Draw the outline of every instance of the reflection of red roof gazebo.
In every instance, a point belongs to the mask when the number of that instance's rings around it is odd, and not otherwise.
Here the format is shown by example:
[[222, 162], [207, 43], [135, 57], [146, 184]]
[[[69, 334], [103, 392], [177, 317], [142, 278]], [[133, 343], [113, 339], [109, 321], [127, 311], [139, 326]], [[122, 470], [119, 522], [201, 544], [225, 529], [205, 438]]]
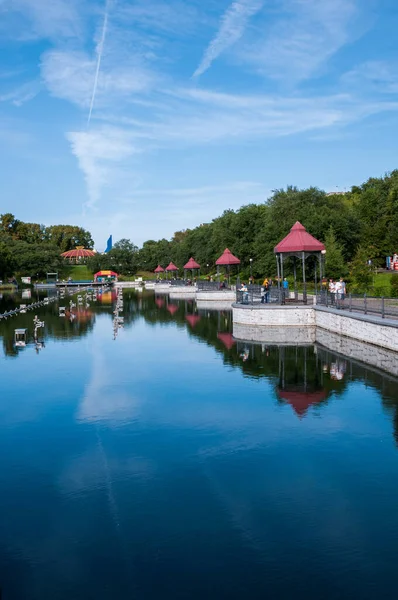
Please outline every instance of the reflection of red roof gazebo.
[[227, 333], [219, 332], [217, 334], [217, 338], [223, 343], [225, 347], [229, 350], [234, 346], [236, 342], [233, 337], [231, 333]]
[[195, 327], [198, 322], [199, 322], [201, 317], [199, 315], [195, 315], [190, 314], [186, 315], [186, 319], [193, 329]]
[[324, 390], [310, 392], [286, 390], [278, 388], [278, 394], [280, 398], [291, 405], [293, 409], [300, 418], [305, 415], [309, 407], [322, 402], [327, 398], [327, 392]]
[[196, 269], [199, 273], [200, 265], [193, 259], [195, 258], [191, 257], [188, 262], [184, 265], [184, 275], [186, 279], [186, 272], [187, 270], [191, 270], [192, 272], [192, 276], [194, 276], [194, 272]]
[[155, 302], [159, 309], [160, 308], [164, 306], [164, 299], [162, 298], [155, 298]]
[[230, 266], [233, 265], [237, 265], [241, 263], [240, 259], [233, 255], [231, 251], [227, 248], [226, 248], [221, 256], [216, 260], [217, 270], [217, 276], [219, 276], [219, 267], [222, 266], [226, 267], [226, 269], [228, 274], [228, 278], [229, 280], [230, 270]]
[[92, 257], [96, 254], [93, 250], [88, 249], [78, 246], [75, 250], [70, 250], [61, 254], [61, 257], [67, 259], [71, 262], [79, 262], [84, 259]]
[[167, 309], [171, 315], [173, 315], [178, 311], [179, 307], [178, 305], [174, 304], [168, 304]]
[[[283, 281], [284, 275], [283, 266], [284, 262], [284, 258], [294, 257], [294, 281], [295, 299], [297, 302], [298, 296], [296, 281], [297, 258], [301, 263], [304, 288], [303, 299], [305, 304], [307, 300], [306, 287], [306, 276], [305, 261], [310, 256], [315, 256], [319, 261], [319, 281], [321, 281], [323, 272], [322, 257], [326, 252], [324, 244], [319, 241], [306, 231], [305, 227], [301, 223], [297, 221], [291, 229], [289, 234], [284, 238], [275, 246], [274, 251], [277, 260], [278, 282], [278, 287], [281, 288], [281, 281]], [[316, 284], [317, 268], [315, 268], [315, 286]]]
[[173, 262], [170, 262], [166, 269], [165, 268], [166, 273], [173, 273], [173, 272], [178, 274], [179, 269], [178, 268]]

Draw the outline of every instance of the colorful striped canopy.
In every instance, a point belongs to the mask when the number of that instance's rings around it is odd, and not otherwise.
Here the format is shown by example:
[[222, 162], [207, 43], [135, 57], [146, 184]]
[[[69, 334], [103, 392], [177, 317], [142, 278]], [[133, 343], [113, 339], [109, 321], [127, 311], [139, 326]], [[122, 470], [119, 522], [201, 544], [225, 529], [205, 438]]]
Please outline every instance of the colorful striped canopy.
[[102, 270], [94, 274], [94, 278], [101, 277], [118, 277], [118, 274], [110, 270]]
[[60, 255], [64, 258], [82, 258], [91, 257], [95, 255], [95, 251], [79, 247], [78, 248], [63, 253]]

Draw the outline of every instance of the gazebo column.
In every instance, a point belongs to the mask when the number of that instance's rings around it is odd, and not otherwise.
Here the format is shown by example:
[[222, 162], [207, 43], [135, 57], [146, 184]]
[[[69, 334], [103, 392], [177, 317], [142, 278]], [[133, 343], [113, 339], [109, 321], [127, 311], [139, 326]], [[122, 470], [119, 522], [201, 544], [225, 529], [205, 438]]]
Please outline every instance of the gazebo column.
[[279, 258], [279, 254], [276, 254], [277, 270], [277, 276], [278, 294], [279, 298], [278, 299], [279, 303], [281, 303], [281, 299], [280, 282], [280, 275]]
[[294, 294], [296, 302], [298, 299], [297, 278], [297, 267], [296, 269], [297, 258], [298, 257], [294, 256]]
[[283, 282], [284, 280], [283, 261], [283, 255], [281, 252], [280, 256], [281, 268], [281, 282], [282, 300], [283, 305], [285, 302], [285, 294]]
[[303, 301], [305, 305], [307, 302], [306, 280], [305, 263], [305, 252], [302, 252], [302, 260], [303, 280]]

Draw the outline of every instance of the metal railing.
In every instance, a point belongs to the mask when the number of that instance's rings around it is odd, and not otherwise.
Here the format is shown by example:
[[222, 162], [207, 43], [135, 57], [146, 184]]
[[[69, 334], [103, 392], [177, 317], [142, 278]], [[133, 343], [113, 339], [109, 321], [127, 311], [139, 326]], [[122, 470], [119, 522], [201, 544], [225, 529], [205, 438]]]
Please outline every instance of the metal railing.
[[228, 290], [232, 289], [230, 285], [229, 286], [227, 282], [221, 281], [214, 281], [198, 280], [197, 283], [197, 287], [198, 291], [211, 291]]
[[383, 318], [388, 317], [394, 317], [398, 318], [398, 298], [376, 297], [368, 296], [367, 294], [359, 295], [350, 294], [346, 295], [338, 294], [332, 294], [326, 291], [322, 291], [317, 297], [317, 304], [332, 308], [339, 310], [345, 310], [349, 312], [361, 312], [365, 314], [374, 314], [379, 315]]
[[246, 286], [247, 292], [239, 288], [236, 291], [236, 303], [245, 305], [276, 304], [285, 304], [286, 300], [286, 291], [282, 289], [278, 289], [277, 287], [272, 287], [266, 291], [261, 285], [252, 284]]

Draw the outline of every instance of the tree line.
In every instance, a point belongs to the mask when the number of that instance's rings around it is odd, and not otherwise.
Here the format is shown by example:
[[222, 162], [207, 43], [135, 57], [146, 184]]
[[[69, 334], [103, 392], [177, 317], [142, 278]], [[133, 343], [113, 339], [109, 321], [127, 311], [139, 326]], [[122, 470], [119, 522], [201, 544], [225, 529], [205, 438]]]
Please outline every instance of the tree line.
[[[350, 281], [353, 289], [368, 288], [373, 278], [369, 262], [374, 267], [385, 266], [385, 257], [398, 251], [398, 169], [379, 178], [372, 178], [343, 194], [329, 194], [315, 187], [302, 189], [292, 186], [274, 191], [264, 203], [246, 205], [237, 210], [228, 209], [220, 216], [195, 228], [176, 232], [171, 239], [147, 240], [140, 249], [128, 239], [119, 240], [108, 254], [98, 254], [87, 263], [93, 271], [110, 268], [126, 276], [133, 275], [139, 271], [153, 271], [159, 263], [164, 267], [171, 261], [181, 268], [193, 256], [201, 265], [203, 273], [214, 273], [216, 260], [227, 246], [241, 261], [241, 276], [248, 277], [251, 258], [253, 276], [259, 279], [276, 275], [276, 264], [273, 249], [280, 240], [287, 235], [294, 222], [300, 221], [310, 233], [326, 245], [326, 276], [334, 278], [344, 276]], [[90, 233], [79, 227], [65, 226], [45, 227], [18, 221], [11, 215], [1, 215], [0, 220], [0, 275], [4, 271], [10, 252], [14, 260], [8, 263], [17, 271], [27, 270], [33, 273], [43, 268], [54, 249], [59, 252], [81, 245], [91, 248], [93, 244]], [[37, 269], [29, 268], [28, 245], [32, 253]], [[39, 257], [47, 252], [47, 256], [40, 265]], [[285, 273], [289, 276], [289, 262]]]
[[87, 248], [92, 248], [94, 244], [90, 232], [78, 226], [66, 225], [55, 225], [47, 227], [41, 224], [24, 222], [18, 219], [11, 213], [0, 214], [0, 279], [18, 274], [44, 277], [47, 272], [58, 272], [62, 270], [64, 262], [60, 254], [81, 245]]
[[[225, 210], [223, 214], [209, 223], [202, 224], [195, 228], [176, 232], [171, 240], [147, 240], [140, 249], [127, 240], [121, 240], [119, 247], [107, 255], [94, 258], [95, 266], [99, 268], [112, 268], [125, 267], [125, 274], [133, 274], [139, 270], [153, 271], [159, 263], [165, 268], [171, 260], [181, 269], [192, 255], [201, 265], [203, 273], [214, 273], [216, 260], [227, 246], [241, 261], [241, 276], [248, 277], [251, 258], [253, 277], [276, 276], [276, 264], [273, 250], [279, 241], [288, 234], [291, 227], [296, 221], [300, 221], [310, 233], [326, 245], [326, 276], [336, 278], [342, 276], [349, 280], [353, 290], [368, 289], [372, 282], [372, 268], [385, 266], [385, 258], [398, 250], [398, 169], [382, 177], [369, 179], [360, 186], [355, 186], [343, 194], [328, 194], [324, 191], [314, 187], [302, 189], [292, 186], [277, 190], [262, 204], [249, 204], [237, 210]], [[286, 262], [286, 274], [289, 275], [289, 262]], [[311, 260], [307, 266], [311, 272]]]

